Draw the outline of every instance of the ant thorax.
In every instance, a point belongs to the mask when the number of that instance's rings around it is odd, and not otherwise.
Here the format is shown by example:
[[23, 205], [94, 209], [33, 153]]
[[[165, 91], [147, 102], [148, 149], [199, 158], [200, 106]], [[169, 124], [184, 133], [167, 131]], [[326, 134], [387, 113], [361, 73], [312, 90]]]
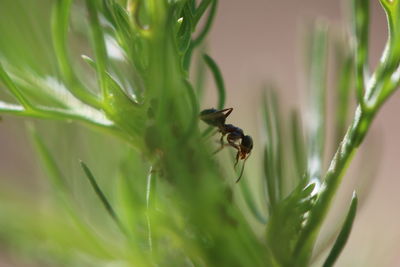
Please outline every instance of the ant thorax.
[[241, 137], [245, 134], [243, 134], [243, 130], [238, 127], [235, 126], [231, 124], [225, 124], [223, 128], [222, 130], [221, 128], [221, 132], [224, 134], [232, 133], [233, 134], [239, 136], [239, 138], [243, 138]]

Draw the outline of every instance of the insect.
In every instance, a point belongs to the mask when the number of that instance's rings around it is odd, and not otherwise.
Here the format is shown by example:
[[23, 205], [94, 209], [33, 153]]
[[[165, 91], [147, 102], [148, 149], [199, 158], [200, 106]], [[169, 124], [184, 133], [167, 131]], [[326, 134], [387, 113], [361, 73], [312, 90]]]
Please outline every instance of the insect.
[[[216, 127], [221, 134], [220, 142], [221, 146], [219, 149], [214, 152], [214, 154], [220, 151], [226, 146], [230, 146], [234, 148], [238, 151], [236, 155], [236, 160], [234, 166], [236, 167], [239, 161], [240, 160], [244, 160], [242, 168], [239, 176], [236, 181], [236, 183], [239, 182], [243, 174], [245, 163], [251, 153], [253, 146], [253, 141], [250, 135], [245, 135], [242, 129], [231, 124], [226, 124], [226, 118], [230, 115], [234, 108], [229, 108], [218, 110], [212, 108], [201, 111], [200, 115], [200, 119], [211, 126]], [[224, 144], [224, 139], [225, 135], [227, 140], [228, 144]]]

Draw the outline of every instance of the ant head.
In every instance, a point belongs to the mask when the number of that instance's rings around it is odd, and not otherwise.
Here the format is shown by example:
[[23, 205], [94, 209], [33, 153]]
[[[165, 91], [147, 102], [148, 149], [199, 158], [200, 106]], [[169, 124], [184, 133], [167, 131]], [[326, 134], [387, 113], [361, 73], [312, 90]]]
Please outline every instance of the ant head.
[[223, 112], [227, 110], [220, 110], [220, 111], [213, 108], [209, 109], [206, 109], [200, 112], [200, 119], [204, 121], [206, 123], [212, 126], [219, 127], [224, 125], [225, 123], [226, 118], [229, 114], [230, 112], [226, 114]]
[[240, 159], [243, 159], [244, 161], [240, 174], [236, 181], [237, 184], [240, 180], [243, 174], [245, 163], [248, 158], [249, 158], [251, 151], [253, 147], [253, 141], [251, 137], [252, 136], [246, 135], [242, 137], [242, 140], [240, 146], [240, 152], [239, 150], [240, 155]]
[[242, 138], [241, 145], [242, 149], [245, 154], [249, 154], [251, 151], [253, 147], [253, 141], [251, 137], [252, 136], [246, 135]]

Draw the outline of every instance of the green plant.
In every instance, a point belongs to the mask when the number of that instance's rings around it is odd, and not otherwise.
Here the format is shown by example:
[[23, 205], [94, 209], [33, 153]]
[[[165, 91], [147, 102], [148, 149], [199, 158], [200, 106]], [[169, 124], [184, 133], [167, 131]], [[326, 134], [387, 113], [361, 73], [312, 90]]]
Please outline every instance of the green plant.
[[[368, 42], [369, 2], [361, 0], [353, 0], [353, 48], [344, 48], [339, 65], [338, 102], [335, 139], [338, 149], [326, 173], [323, 168], [325, 140], [325, 83], [328, 36], [326, 27], [319, 25], [312, 34], [310, 46], [309, 82], [313, 119], [312, 126], [304, 138], [299, 113], [293, 112], [290, 126], [284, 125], [276, 95], [267, 89], [263, 106], [267, 139], [264, 149], [262, 207], [256, 204], [257, 192], [250, 188], [248, 176], [235, 186], [231, 168], [210, 155], [213, 146], [208, 143], [211, 128], [200, 132], [198, 116], [203, 87], [201, 80], [193, 87], [189, 74], [196, 53], [203, 54], [197, 62], [199, 71], [207, 66], [214, 77], [218, 91], [218, 108], [223, 109], [225, 101], [224, 82], [216, 62], [204, 52], [201, 45], [210, 29], [217, 9], [218, 0], [178, 0], [174, 1], [154, 0], [111, 0], [74, 2], [70, 0], [52, 1], [51, 33], [52, 49], [41, 65], [29, 58], [20, 59], [5, 42], [1, 42], [0, 82], [7, 91], [0, 103], [0, 113], [28, 117], [81, 122], [96, 131], [75, 134], [87, 143], [87, 150], [78, 148], [79, 157], [90, 159], [81, 162], [82, 171], [77, 172], [78, 163], [62, 167], [62, 154], [48, 148], [42, 137], [50, 135], [40, 127], [29, 127], [38, 155], [46, 169], [52, 185], [45, 209], [35, 202], [29, 206], [18, 198], [18, 194], [4, 196], [0, 205], [0, 235], [5, 243], [40, 261], [72, 266], [96, 266], [110, 264], [125, 266], [169, 265], [174, 266], [306, 266], [310, 264], [317, 236], [352, 155], [362, 142], [376, 113], [399, 85], [400, 39], [400, 1], [380, 0], [388, 16], [389, 38], [381, 61], [371, 76], [368, 72]], [[346, 218], [324, 266], [332, 266], [346, 243], [356, 213], [357, 197], [354, 193]], [[71, 14], [75, 17], [80, 36], [89, 37], [91, 45], [83, 44], [85, 55], [78, 59], [73, 53], [69, 32]], [[358, 105], [352, 123], [346, 132], [352, 85], [356, 88]], [[84, 7], [88, 16], [78, 15]], [[0, 5], [13, 6], [9, 0]], [[285, 149], [283, 144], [290, 144], [292, 149]], [[119, 139], [111, 141], [110, 134]], [[102, 131], [110, 135], [95, 134]]]

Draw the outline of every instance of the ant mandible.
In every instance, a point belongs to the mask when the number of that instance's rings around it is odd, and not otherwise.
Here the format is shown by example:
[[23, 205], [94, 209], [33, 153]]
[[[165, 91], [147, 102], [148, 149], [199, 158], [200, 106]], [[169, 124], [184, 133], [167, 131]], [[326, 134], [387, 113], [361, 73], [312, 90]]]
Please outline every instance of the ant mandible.
[[[218, 110], [212, 108], [201, 111], [200, 115], [200, 119], [206, 123], [210, 125], [218, 128], [218, 130], [221, 134], [220, 142], [221, 146], [214, 154], [220, 151], [226, 146], [231, 146], [237, 149], [236, 161], [234, 165], [236, 167], [238, 163], [239, 159], [244, 160], [243, 164], [242, 169], [236, 183], [241, 179], [244, 170], [244, 166], [246, 161], [250, 155], [253, 147], [253, 141], [250, 135], [244, 135], [243, 130], [231, 124], [225, 124], [226, 119], [230, 114], [233, 110], [233, 108], [229, 108]], [[227, 140], [228, 144], [224, 144], [224, 138], [227, 134]]]

